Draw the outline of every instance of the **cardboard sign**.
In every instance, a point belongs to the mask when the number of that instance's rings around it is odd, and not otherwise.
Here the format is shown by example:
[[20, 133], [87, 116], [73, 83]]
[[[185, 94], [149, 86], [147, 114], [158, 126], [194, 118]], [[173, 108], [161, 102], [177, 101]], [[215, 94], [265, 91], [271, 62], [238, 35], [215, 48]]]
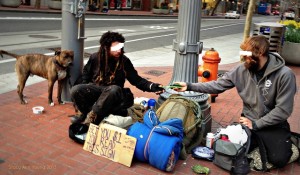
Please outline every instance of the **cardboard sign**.
[[99, 128], [100, 127], [96, 125], [91, 123], [89, 126], [89, 128], [86, 138], [83, 148], [85, 150], [91, 152], [93, 151], [93, 147], [94, 147], [96, 141]]
[[[105, 123], [103, 123], [98, 126], [90, 124], [90, 126], [85, 143], [83, 149], [87, 151], [91, 152], [96, 155], [101, 156], [116, 162], [120, 163], [129, 167], [131, 166], [131, 164], [136, 144], [136, 138], [126, 135], [127, 130]], [[98, 127], [98, 131], [96, 128]], [[97, 134], [94, 133], [97, 132]]]

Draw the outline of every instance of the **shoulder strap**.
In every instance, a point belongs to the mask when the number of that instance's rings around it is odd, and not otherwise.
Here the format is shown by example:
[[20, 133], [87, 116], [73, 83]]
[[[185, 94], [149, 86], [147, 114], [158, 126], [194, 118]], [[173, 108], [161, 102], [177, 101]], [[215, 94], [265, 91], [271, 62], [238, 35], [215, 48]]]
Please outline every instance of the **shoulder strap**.
[[247, 139], [246, 150], [247, 155], [249, 150], [250, 149], [251, 141], [251, 133], [250, 129], [246, 126], [242, 124], [241, 125], [242, 127], [245, 131], [248, 137]]

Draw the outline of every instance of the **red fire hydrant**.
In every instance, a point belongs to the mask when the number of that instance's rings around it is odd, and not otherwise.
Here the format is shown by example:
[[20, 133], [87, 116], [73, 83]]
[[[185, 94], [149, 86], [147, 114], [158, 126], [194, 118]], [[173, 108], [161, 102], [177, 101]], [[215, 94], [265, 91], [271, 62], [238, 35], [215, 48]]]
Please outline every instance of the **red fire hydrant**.
[[[206, 51], [204, 56], [202, 57], [203, 63], [202, 67], [200, 64], [198, 67], [198, 76], [201, 76], [201, 82], [206, 82], [210, 81], [215, 80], [218, 78], [218, 64], [220, 63], [221, 59], [219, 56], [219, 53], [213, 48], [209, 49], [211, 50]], [[211, 94], [211, 102], [215, 102], [215, 98], [219, 95], [215, 94]]]

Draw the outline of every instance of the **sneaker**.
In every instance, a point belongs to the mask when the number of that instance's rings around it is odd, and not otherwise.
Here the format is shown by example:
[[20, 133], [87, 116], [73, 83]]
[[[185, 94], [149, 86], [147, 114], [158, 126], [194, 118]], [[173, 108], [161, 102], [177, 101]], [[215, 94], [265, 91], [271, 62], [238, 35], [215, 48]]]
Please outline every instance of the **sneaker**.
[[92, 111], [90, 111], [87, 115], [86, 119], [84, 120], [83, 124], [85, 124], [89, 125], [90, 123], [94, 123], [97, 117], [97, 114]]
[[75, 115], [71, 117], [70, 118], [71, 123], [81, 123], [85, 120], [85, 116], [82, 114], [78, 115]]

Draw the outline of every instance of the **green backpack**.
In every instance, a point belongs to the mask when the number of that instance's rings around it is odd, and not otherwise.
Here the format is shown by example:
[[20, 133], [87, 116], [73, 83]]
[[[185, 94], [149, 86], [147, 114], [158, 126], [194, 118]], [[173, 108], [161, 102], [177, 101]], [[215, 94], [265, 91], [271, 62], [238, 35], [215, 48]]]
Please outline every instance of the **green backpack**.
[[187, 98], [183, 96], [175, 94], [172, 94], [167, 100], [162, 103], [156, 111], [156, 113], [158, 117], [161, 122], [165, 121], [171, 118], [179, 118], [183, 120], [184, 135], [183, 142], [183, 148], [182, 148], [180, 157], [181, 159], [185, 159], [187, 158], [187, 154], [190, 154], [192, 149], [197, 146], [199, 146], [203, 138], [203, 131], [201, 130], [202, 118], [202, 113], [200, 105], [195, 101]]

